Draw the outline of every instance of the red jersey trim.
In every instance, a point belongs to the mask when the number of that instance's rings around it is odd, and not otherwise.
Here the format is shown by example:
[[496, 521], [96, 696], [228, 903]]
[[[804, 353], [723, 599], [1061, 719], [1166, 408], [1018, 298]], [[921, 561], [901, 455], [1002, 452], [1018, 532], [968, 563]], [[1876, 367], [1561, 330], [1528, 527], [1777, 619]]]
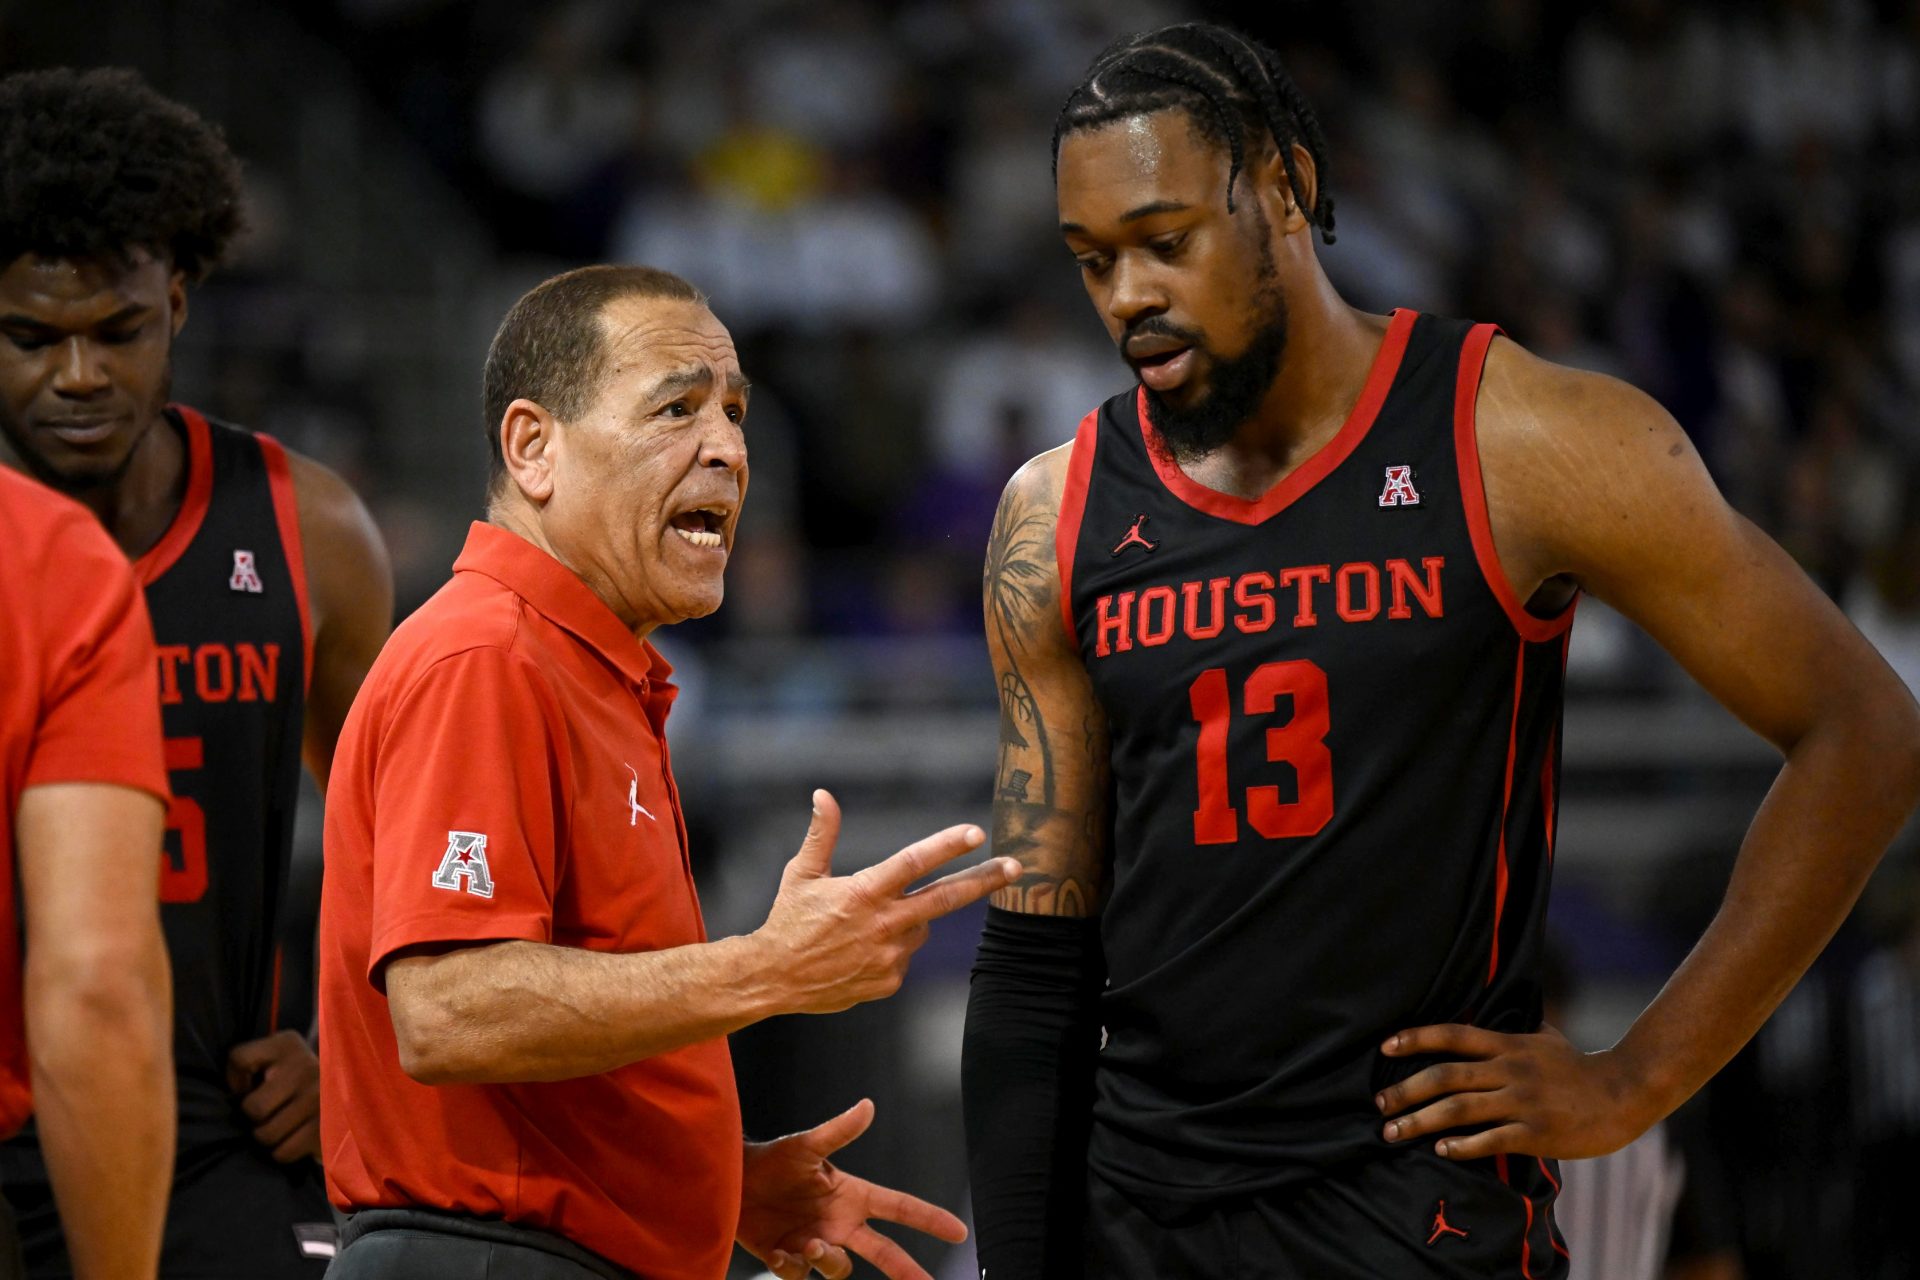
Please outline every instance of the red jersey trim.
[[1497, 1175], [1504, 1186], [1520, 1195], [1525, 1207], [1525, 1223], [1521, 1240], [1521, 1274], [1524, 1280], [1532, 1280], [1530, 1265], [1530, 1238], [1534, 1217], [1534, 1207], [1530, 1196], [1524, 1191], [1514, 1187], [1511, 1181], [1507, 1154], [1501, 1153], [1495, 1156]]
[[1078, 645], [1071, 593], [1072, 572], [1097, 444], [1099, 412], [1097, 408], [1083, 417], [1070, 450], [1069, 465], [1056, 526], [1055, 547], [1060, 589], [1060, 607], [1065, 630], [1071, 644], [1077, 649]]
[[1498, 973], [1500, 930], [1509, 882], [1509, 870], [1506, 835], [1513, 790], [1513, 778], [1517, 749], [1517, 728], [1523, 693], [1527, 650], [1524, 644], [1518, 647], [1514, 688], [1514, 700], [1504, 778], [1503, 794], [1498, 831], [1493, 924], [1487, 982], [1490, 987]]
[[[1557, 755], [1561, 748], [1562, 728], [1556, 727], [1547, 744], [1543, 768], [1542, 791], [1547, 861], [1550, 867], [1554, 858], [1556, 838], [1555, 813], [1555, 780], [1558, 764]], [[1562, 636], [1560, 670], [1563, 688], [1571, 635], [1570, 630]], [[1570, 607], [1577, 606], [1577, 598]]]
[[[1553, 1219], [1553, 1206], [1550, 1202], [1546, 1207], [1545, 1212], [1549, 1241], [1554, 1250], [1564, 1258], [1570, 1259], [1570, 1254], [1558, 1236]], [[1556, 1200], [1561, 1191], [1561, 1184], [1554, 1176], [1544, 1158], [1536, 1157], [1541, 1171], [1553, 1189]]]
[[174, 565], [196, 536], [209, 508], [212, 491], [211, 441], [209, 428], [203, 416], [191, 408], [178, 404], [170, 406], [179, 416], [185, 427], [187, 451], [187, 485], [181, 506], [158, 542], [133, 562], [134, 572], [143, 587], [152, 585]]
[[1556, 638], [1571, 626], [1579, 594], [1556, 615], [1544, 618], [1530, 613], [1518, 597], [1499, 562], [1489, 516], [1477, 444], [1476, 402], [1487, 352], [1499, 327], [1484, 323], [1471, 329], [1461, 351], [1456, 393], [1454, 430], [1462, 498], [1474, 552], [1482, 575], [1518, 633], [1528, 642], [1542, 642]]
[[1371, 366], [1361, 392], [1339, 433], [1257, 499], [1244, 499], [1209, 488], [1188, 477], [1152, 432], [1145, 387], [1137, 395], [1137, 412], [1149, 459], [1166, 488], [1188, 505], [1215, 517], [1250, 525], [1264, 522], [1299, 499], [1338, 467], [1356, 449], [1370, 429], [1391, 389], [1418, 313], [1407, 309], [1396, 309]]
[[273, 438], [263, 433], [254, 433], [267, 470], [269, 487], [282, 546], [292, 580], [304, 639], [303, 690], [310, 691], [314, 655], [313, 632], [310, 613], [308, 580], [305, 569], [303, 544], [300, 532], [296, 491], [284, 448]]

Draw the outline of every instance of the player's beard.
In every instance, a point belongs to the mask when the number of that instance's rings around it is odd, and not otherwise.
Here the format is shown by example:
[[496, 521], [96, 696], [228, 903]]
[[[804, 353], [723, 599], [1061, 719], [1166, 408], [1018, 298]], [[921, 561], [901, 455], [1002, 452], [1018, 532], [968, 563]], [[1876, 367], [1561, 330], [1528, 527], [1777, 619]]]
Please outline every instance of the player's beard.
[[48, 456], [31, 428], [0, 407], [0, 440], [4, 441], [5, 449], [27, 473], [40, 482], [68, 496], [84, 500], [85, 496], [117, 488], [131, 467], [148, 435], [160, 421], [170, 398], [171, 384], [171, 364], [169, 359], [137, 424], [130, 429], [131, 440], [121, 456], [104, 465], [61, 466]]
[[1255, 413], [1275, 380], [1288, 342], [1289, 317], [1270, 248], [1262, 237], [1262, 256], [1253, 299], [1256, 327], [1247, 347], [1240, 355], [1226, 360], [1208, 353], [1207, 387], [1201, 396], [1182, 408], [1171, 403], [1154, 390], [1144, 386], [1152, 426], [1173, 455], [1184, 462], [1200, 458], [1226, 444]]

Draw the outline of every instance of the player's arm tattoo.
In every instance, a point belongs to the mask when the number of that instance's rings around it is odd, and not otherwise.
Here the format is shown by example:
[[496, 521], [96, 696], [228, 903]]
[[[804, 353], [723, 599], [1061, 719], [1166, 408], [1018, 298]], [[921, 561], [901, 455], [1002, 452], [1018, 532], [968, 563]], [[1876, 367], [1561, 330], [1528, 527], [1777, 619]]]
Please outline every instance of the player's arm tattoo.
[[1000, 721], [993, 818], [993, 852], [1019, 858], [1028, 869], [1021, 879], [994, 896], [995, 905], [1031, 913], [1085, 916], [1095, 912], [1107, 840], [1106, 727], [1083, 668], [1062, 627], [1054, 549], [1057, 502], [1041, 491], [1047, 478], [1030, 468], [1012, 482], [1001, 502], [988, 547], [983, 586], [988, 639], [997, 675]]

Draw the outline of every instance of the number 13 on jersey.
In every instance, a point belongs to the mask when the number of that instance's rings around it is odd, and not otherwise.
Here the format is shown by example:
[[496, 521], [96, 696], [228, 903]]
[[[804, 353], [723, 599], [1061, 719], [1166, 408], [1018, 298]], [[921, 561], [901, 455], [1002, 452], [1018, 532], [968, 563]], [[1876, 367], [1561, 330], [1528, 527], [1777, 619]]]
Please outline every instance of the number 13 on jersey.
[[[1272, 714], [1281, 695], [1291, 695], [1294, 713], [1286, 723], [1266, 729], [1266, 760], [1291, 765], [1297, 777], [1297, 799], [1283, 803], [1277, 785], [1251, 786], [1244, 791], [1247, 821], [1258, 834], [1268, 839], [1312, 837], [1324, 828], [1334, 813], [1331, 754], [1324, 741], [1330, 727], [1327, 680], [1323, 669], [1308, 660], [1263, 663], [1247, 678], [1243, 691], [1243, 713], [1252, 717]], [[1194, 840], [1201, 845], [1232, 843], [1239, 839], [1239, 811], [1232, 802], [1228, 770], [1228, 733], [1233, 707], [1227, 671], [1213, 667], [1201, 673], [1188, 690], [1192, 714], [1200, 726], [1197, 744], [1198, 807], [1194, 815]]]

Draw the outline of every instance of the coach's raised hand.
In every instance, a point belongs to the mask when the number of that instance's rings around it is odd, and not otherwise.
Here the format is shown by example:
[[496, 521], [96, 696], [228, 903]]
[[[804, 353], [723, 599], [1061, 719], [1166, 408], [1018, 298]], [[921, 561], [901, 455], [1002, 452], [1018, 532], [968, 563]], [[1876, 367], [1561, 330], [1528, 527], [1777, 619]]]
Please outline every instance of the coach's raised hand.
[[917, 890], [908, 889], [916, 880], [981, 845], [985, 837], [979, 826], [959, 825], [937, 832], [850, 876], [833, 876], [830, 863], [842, 820], [837, 803], [827, 791], [813, 793], [813, 818], [799, 852], [788, 862], [767, 920], [748, 940], [769, 952], [769, 963], [755, 968], [782, 988], [772, 1001], [787, 1011], [827, 1013], [891, 995], [900, 988], [913, 953], [926, 941], [930, 921], [982, 899], [1013, 882], [1021, 872], [1017, 861], [1002, 857], [947, 875]]

